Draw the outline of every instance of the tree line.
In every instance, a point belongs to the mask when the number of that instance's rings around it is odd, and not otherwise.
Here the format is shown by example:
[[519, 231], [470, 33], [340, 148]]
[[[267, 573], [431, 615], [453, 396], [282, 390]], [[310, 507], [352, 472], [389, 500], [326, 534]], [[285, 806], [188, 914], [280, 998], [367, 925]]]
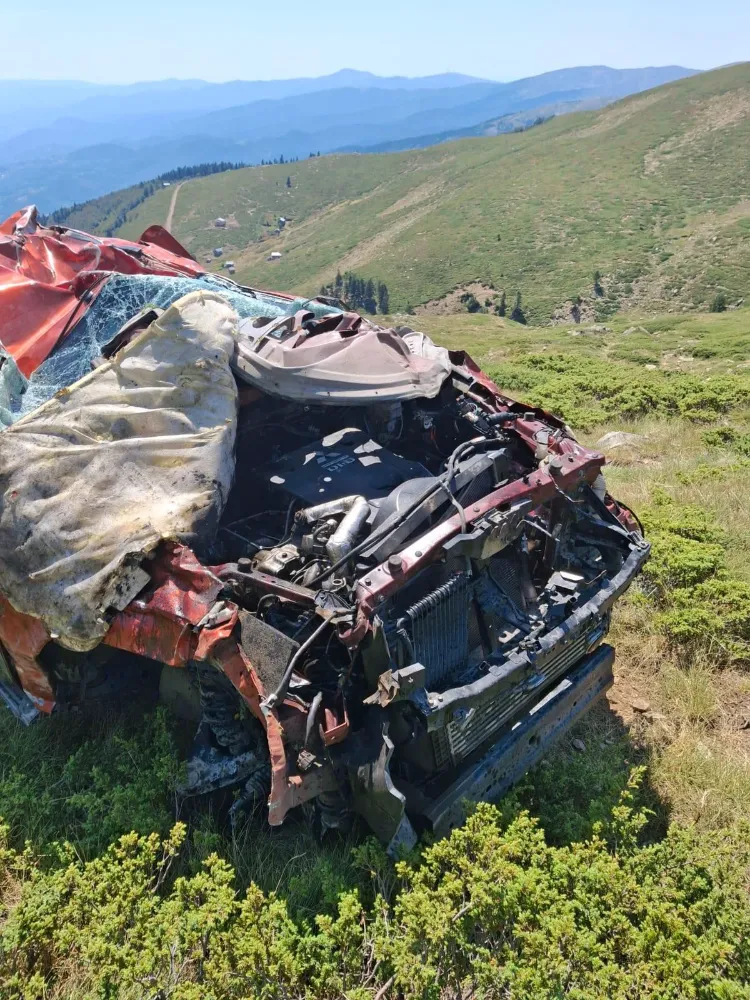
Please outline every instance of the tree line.
[[[499, 318], [508, 315], [508, 305], [505, 291], [501, 292], [499, 298], [494, 301], [490, 298], [485, 299], [484, 309], [474, 293], [468, 291], [461, 294], [459, 300], [470, 313], [493, 311]], [[510, 308], [510, 319], [521, 324], [526, 324], [526, 317], [522, 307], [522, 300], [521, 291], [516, 292], [514, 305]]]
[[321, 287], [320, 294], [329, 297], [337, 298], [353, 308], [371, 314], [380, 313], [386, 315], [389, 311], [389, 293], [385, 283], [363, 278], [348, 270], [343, 275], [338, 271], [333, 282]]
[[291, 164], [299, 161], [299, 157], [285, 157], [282, 153], [280, 156], [272, 159], [261, 159], [259, 166]]
[[[105, 230], [104, 235], [110, 237], [127, 219], [128, 214], [165, 184], [246, 167], [246, 163], [226, 161], [213, 161], [190, 166], [182, 166], [163, 173], [151, 180], [138, 182], [133, 188], [141, 188], [127, 204], [123, 206], [112, 224]], [[92, 199], [82, 203], [78, 203], [56, 210], [43, 218], [46, 225], [62, 225], [75, 213], [100, 200]]]

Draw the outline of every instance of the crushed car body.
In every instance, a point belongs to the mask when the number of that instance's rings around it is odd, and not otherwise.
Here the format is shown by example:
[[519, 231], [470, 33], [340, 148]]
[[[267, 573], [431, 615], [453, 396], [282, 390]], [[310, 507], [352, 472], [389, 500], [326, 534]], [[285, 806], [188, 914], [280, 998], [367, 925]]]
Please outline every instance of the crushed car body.
[[163, 687], [193, 692], [198, 738], [188, 765], [185, 795], [235, 788], [234, 818], [261, 806], [275, 826], [294, 808], [307, 803], [322, 830], [343, 827], [358, 813], [394, 851], [428, 829], [441, 836], [462, 820], [466, 801], [499, 796], [607, 689], [612, 681], [613, 649], [605, 643], [612, 605], [631, 583], [650, 552], [633, 515], [605, 492], [602, 455], [584, 448], [555, 416], [509, 399], [462, 351], [448, 351], [408, 328], [385, 329], [325, 298], [309, 300], [248, 288], [205, 270], [164, 230], [154, 225], [136, 243], [42, 225], [31, 207], [0, 227], [0, 695], [24, 722], [118, 692], [123, 677], [158, 675]]

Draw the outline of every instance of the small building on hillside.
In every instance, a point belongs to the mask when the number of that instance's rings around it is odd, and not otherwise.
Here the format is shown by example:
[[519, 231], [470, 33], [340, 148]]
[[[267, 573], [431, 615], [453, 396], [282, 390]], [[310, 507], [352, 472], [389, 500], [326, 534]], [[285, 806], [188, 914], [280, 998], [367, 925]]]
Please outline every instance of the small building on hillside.
[[221, 257], [223, 253], [223, 249], [222, 247], [218, 247], [213, 249], [213, 254], [215, 258]]
[[214, 222], [214, 226], [217, 228], [225, 228], [227, 223], [226, 219], [222, 217], [217, 217]]
[[273, 251], [266, 259], [269, 263], [270, 262], [278, 261], [282, 256], [281, 252], [277, 251]]

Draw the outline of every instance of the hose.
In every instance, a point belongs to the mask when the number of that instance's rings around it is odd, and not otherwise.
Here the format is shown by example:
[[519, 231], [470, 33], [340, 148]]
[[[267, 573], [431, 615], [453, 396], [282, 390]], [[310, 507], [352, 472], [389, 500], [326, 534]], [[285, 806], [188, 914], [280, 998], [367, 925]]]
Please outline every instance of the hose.
[[307, 586], [313, 588], [337, 570], [347, 562], [375, 543], [381, 541], [393, 532], [405, 520], [437, 492], [448, 488], [455, 471], [455, 465], [460, 458], [463, 451], [487, 440], [483, 435], [469, 441], [463, 442], [455, 449], [447, 461], [447, 470], [443, 475], [437, 478], [432, 489], [417, 499], [403, 511], [395, 522], [383, 524], [343, 557], [317, 575]]
[[310, 706], [306, 723], [304, 747], [308, 747], [313, 734], [316, 716], [323, 698], [323, 691], [318, 691], [315, 696]]
[[282, 678], [275, 691], [268, 695], [261, 704], [262, 709], [274, 709], [285, 696], [295, 668], [299, 662], [325, 628], [331, 623], [326, 618], [296, 651], [289, 662]]

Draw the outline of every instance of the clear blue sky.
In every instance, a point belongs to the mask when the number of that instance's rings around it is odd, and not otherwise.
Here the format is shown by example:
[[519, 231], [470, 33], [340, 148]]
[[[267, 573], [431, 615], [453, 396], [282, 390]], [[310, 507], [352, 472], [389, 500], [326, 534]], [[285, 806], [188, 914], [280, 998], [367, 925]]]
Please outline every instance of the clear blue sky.
[[351, 0], [153, 0], [149, 3], [69, 0], [2, 3], [3, 51], [1, 78], [83, 79], [98, 82], [128, 82], [176, 77], [213, 80], [282, 78], [321, 75], [347, 66], [387, 75], [421, 75], [452, 70], [503, 81], [568, 66], [600, 63], [621, 67], [678, 64], [701, 69], [750, 58], [750, 2], [746, 0], [631, 0], [625, 4], [587, 0], [531, 0], [511, 4], [504, 0], [380, 0], [370, 5]]

